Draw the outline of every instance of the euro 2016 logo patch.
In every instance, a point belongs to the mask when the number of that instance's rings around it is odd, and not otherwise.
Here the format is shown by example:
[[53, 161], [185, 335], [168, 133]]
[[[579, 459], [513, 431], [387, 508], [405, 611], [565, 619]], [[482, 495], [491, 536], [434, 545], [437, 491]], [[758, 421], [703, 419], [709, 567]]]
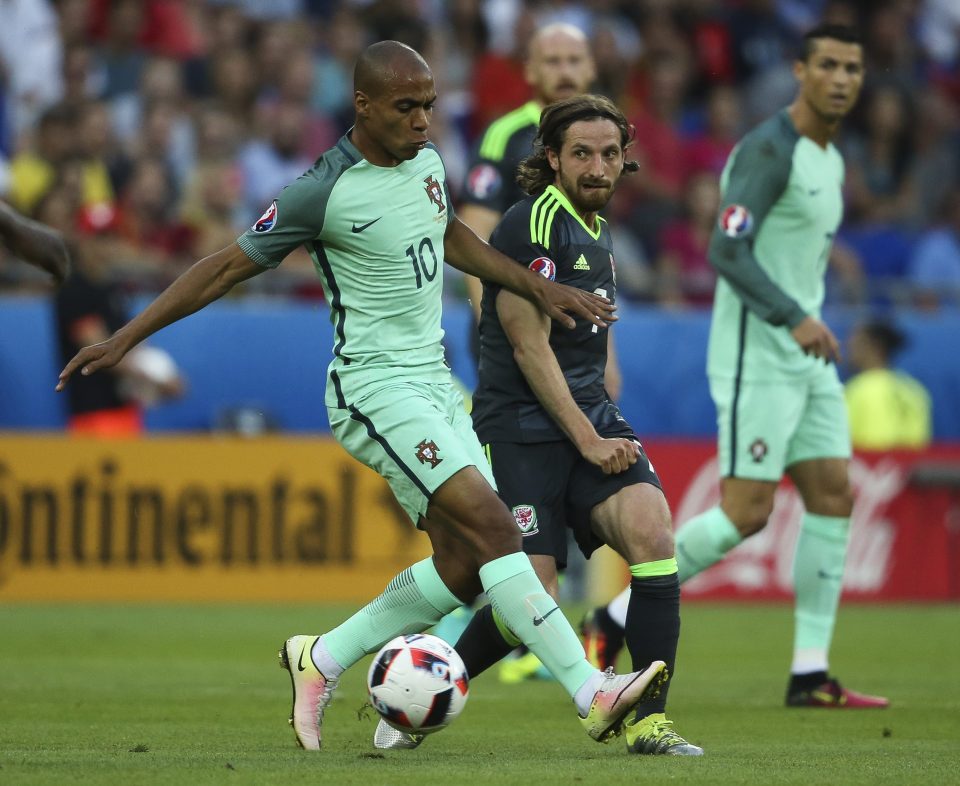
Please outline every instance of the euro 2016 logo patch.
[[753, 218], [749, 210], [744, 206], [733, 204], [725, 208], [720, 215], [719, 222], [719, 228], [727, 237], [734, 238], [738, 238], [747, 234], [751, 231], [753, 224]]
[[443, 460], [438, 454], [439, 449], [435, 442], [425, 439], [418, 444], [415, 449], [416, 451], [415, 455], [421, 464], [430, 464], [432, 469], [439, 465]]
[[500, 189], [502, 179], [498, 171], [491, 164], [481, 163], [472, 168], [468, 174], [467, 181], [467, 191], [476, 199], [485, 199]]
[[437, 205], [438, 209], [438, 213], [442, 213], [445, 209], [445, 205], [443, 201], [443, 190], [440, 184], [432, 174], [424, 179], [425, 186], [425, 190], [431, 202]]
[[532, 505], [523, 505], [513, 506], [512, 511], [515, 521], [524, 537], [538, 533], [538, 522], [536, 510]]
[[276, 224], [278, 213], [277, 204], [274, 200], [268, 208], [252, 227], [253, 231], [257, 233], [266, 233], [273, 229]]
[[550, 259], [546, 257], [538, 257], [527, 266], [534, 272], [537, 273], [551, 281], [554, 281], [556, 277], [556, 264]]

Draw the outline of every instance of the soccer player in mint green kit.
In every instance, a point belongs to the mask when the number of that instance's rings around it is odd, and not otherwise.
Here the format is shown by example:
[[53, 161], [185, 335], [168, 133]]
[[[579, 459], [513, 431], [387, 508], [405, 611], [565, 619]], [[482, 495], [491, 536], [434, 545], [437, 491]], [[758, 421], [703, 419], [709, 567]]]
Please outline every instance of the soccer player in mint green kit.
[[[805, 35], [802, 57], [793, 64], [800, 91], [792, 104], [747, 134], [731, 154], [721, 178], [722, 205], [708, 254], [719, 273], [708, 351], [708, 377], [718, 416], [721, 503], [691, 520], [676, 533], [676, 549], [681, 583], [711, 566], [746, 537], [763, 529], [772, 511], [776, 489], [785, 471], [796, 486], [806, 506], [794, 559], [795, 607], [794, 655], [785, 703], [791, 707], [883, 708], [889, 701], [846, 689], [828, 674], [828, 656], [840, 595], [853, 499], [848, 474], [850, 439], [843, 392], [835, 368], [840, 349], [832, 332], [820, 319], [826, 269], [832, 242], [842, 218], [843, 160], [831, 141], [856, 100], [863, 81], [863, 51], [854, 30], [825, 24]], [[604, 609], [595, 610], [585, 626], [587, 648], [601, 664], [613, 657], [619, 646], [616, 616], [622, 597]]]
[[289, 671], [293, 689], [292, 724], [299, 746], [320, 750], [322, 716], [343, 671], [399, 634], [422, 631], [483, 590], [515, 634], [535, 652], [572, 697], [588, 735], [603, 742], [618, 733], [629, 710], [658, 692], [665, 677], [663, 660], [623, 676], [601, 673], [586, 660], [578, 637], [538, 579], [522, 549], [513, 516], [497, 496], [491, 472], [443, 359], [440, 323], [443, 261], [514, 290], [570, 329], [577, 325], [567, 310], [602, 328], [614, 318], [607, 299], [555, 284], [491, 249], [452, 215], [443, 162], [427, 136], [436, 95], [432, 73], [420, 55], [405, 45], [388, 40], [368, 47], [359, 57], [354, 74], [356, 125], [306, 173], [286, 188], [238, 243], [196, 263], [139, 315], [105, 342], [82, 349], [60, 373], [59, 391], [78, 368], [84, 375], [116, 364], [128, 350], [158, 329], [207, 305], [238, 283], [277, 265], [300, 244], [310, 250], [330, 304], [336, 335], [325, 400], [333, 433], [346, 450], [384, 476], [411, 519], [429, 535], [435, 554], [401, 572], [376, 599], [326, 634], [290, 636], [280, 650], [281, 664]]

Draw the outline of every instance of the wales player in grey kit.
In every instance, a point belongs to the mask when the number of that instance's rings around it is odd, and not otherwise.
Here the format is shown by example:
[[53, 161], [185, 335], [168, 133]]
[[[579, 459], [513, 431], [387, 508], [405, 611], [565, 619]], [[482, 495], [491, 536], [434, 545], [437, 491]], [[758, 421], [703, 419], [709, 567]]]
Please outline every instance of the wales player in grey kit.
[[[489, 280], [484, 282], [479, 377], [472, 413], [477, 434], [486, 447], [500, 495], [512, 511], [524, 548], [550, 595], [557, 597], [557, 571], [566, 565], [568, 528], [586, 556], [607, 543], [625, 559], [633, 576], [626, 639], [634, 664], [661, 659], [673, 671], [680, 627], [679, 592], [670, 513], [658, 479], [635, 434], [603, 387], [609, 333], [582, 320], [572, 331], [556, 331], [521, 299]], [[620, 111], [605, 97], [584, 95], [554, 103], [542, 113], [534, 154], [521, 164], [519, 180], [530, 196], [510, 208], [491, 236], [491, 244], [523, 266], [551, 279], [615, 299], [614, 253], [608, 228], [597, 212], [607, 204], [624, 169], [637, 166], [624, 160], [632, 129]], [[455, 646], [472, 678], [496, 662], [519, 644], [519, 637], [493, 604], [477, 612]], [[624, 726], [628, 752], [645, 754], [700, 755], [703, 750], [681, 738], [665, 715], [666, 688], [658, 696], [640, 704]], [[412, 747], [418, 739], [397, 734], [397, 744], [380, 747]]]

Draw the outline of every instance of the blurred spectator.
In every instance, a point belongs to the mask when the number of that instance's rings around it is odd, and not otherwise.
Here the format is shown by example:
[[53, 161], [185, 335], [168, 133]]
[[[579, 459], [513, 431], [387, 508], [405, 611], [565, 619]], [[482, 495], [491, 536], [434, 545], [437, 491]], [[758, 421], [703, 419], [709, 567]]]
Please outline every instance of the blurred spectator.
[[677, 215], [681, 207], [685, 174], [684, 144], [678, 129], [685, 98], [689, 73], [687, 60], [670, 55], [649, 62], [647, 78], [648, 86], [644, 105], [629, 118], [636, 129], [635, 143], [630, 151], [640, 164], [640, 170], [629, 178], [624, 178], [614, 198], [612, 213], [628, 221], [631, 228], [648, 250], [656, 248], [656, 238], [662, 223]]
[[195, 259], [200, 259], [231, 244], [245, 228], [240, 217], [241, 174], [238, 167], [228, 160], [212, 159], [198, 164], [185, 191], [181, 209], [181, 221], [191, 230], [192, 240], [189, 256]]
[[874, 89], [862, 103], [864, 108], [864, 120], [859, 134], [852, 135], [843, 147], [847, 164], [846, 186], [847, 190], [848, 218], [855, 222], [889, 224], [905, 224], [909, 214], [913, 193], [912, 184], [908, 176], [912, 162], [912, 154], [907, 98], [895, 87], [885, 86]]
[[103, 93], [104, 74], [97, 66], [93, 49], [90, 45], [82, 41], [78, 41], [67, 46], [64, 51], [63, 68], [64, 90], [64, 102], [73, 105], [77, 105], [98, 97]]
[[343, 131], [350, 125], [353, 115], [352, 75], [354, 64], [360, 52], [367, 44], [366, 31], [354, 12], [347, 5], [338, 9], [331, 20], [321, 30], [323, 42], [314, 62], [313, 92], [311, 98], [311, 107], [316, 111], [330, 116]]
[[204, 2], [197, 7], [196, 20], [201, 46], [198, 54], [184, 62], [184, 83], [189, 96], [197, 98], [209, 98], [215, 95], [215, 86], [214, 69], [217, 55], [222, 52], [244, 49], [248, 45], [253, 27], [253, 21], [244, 16], [239, 6], [228, 4], [215, 4]]
[[302, 174], [312, 164], [312, 160], [302, 152], [307, 121], [307, 111], [303, 106], [287, 102], [280, 102], [274, 109], [271, 122], [267, 124], [266, 137], [253, 140], [242, 148], [239, 155], [239, 162], [243, 175], [243, 197], [244, 225], [251, 225], [269, 205], [275, 194]]
[[919, 4], [897, 0], [877, 0], [867, 5], [864, 27], [866, 66], [866, 84], [869, 89], [884, 86], [892, 87], [909, 96], [917, 86], [919, 72], [918, 47], [911, 34], [916, 28], [915, 12]]
[[504, 26], [501, 18], [489, 11], [497, 3], [487, 3], [484, 17], [491, 32], [492, 47], [481, 54], [474, 64], [470, 88], [473, 99], [473, 111], [470, 125], [472, 134], [477, 135], [498, 117], [529, 100], [532, 92], [524, 77], [524, 63], [527, 59], [526, 44], [531, 38], [536, 27], [536, 22], [532, 14], [522, 6], [518, 9], [510, 35], [503, 35]]
[[216, 159], [235, 160], [240, 145], [242, 132], [234, 116], [227, 112], [222, 105], [216, 102], [209, 102], [200, 106], [195, 114], [196, 130], [196, 152], [198, 160], [205, 161]]
[[179, 62], [168, 58], [154, 57], [145, 63], [138, 91], [117, 97], [111, 103], [114, 125], [118, 138], [125, 149], [135, 156], [144, 154], [162, 157], [170, 168], [179, 186], [183, 183], [194, 161], [195, 131], [185, 93], [182, 67]]
[[194, 238], [190, 227], [181, 222], [177, 214], [172, 181], [166, 166], [161, 159], [145, 157], [135, 161], [128, 184], [115, 209], [105, 209], [101, 206], [81, 211], [78, 223], [87, 257], [95, 257], [102, 264], [129, 280], [131, 288], [161, 289], [192, 261], [191, 251]]
[[956, 67], [960, 62], [960, 5], [954, 0], [926, 0], [921, 4], [919, 24], [919, 38], [928, 57], [937, 64], [945, 68]]
[[107, 7], [102, 36], [98, 50], [98, 58], [105, 75], [105, 81], [103, 97], [109, 99], [128, 93], [135, 93], [140, 83], [141, 75], [149, 55], [139, 42], [140, 33], [144, 22], [144, 3], [140, 0], [113, 0]]
[[299, 47], [289, 53], [286, 62], [277, 78], [275, 89], [268, 95], [262, 96], [257, 109], [257, 126], [265, 129], [274, 122], [274, 115], [281, 104], [301, 105], [305, 111], [305, 126], [301, 143], [301, 153], [312, 162], [335, 143], [348, 127], [340, 128], [330, 121], [326, 115], [311, 111], [310, 106], [313, 91], [314, 69], [313, 58], [307, 47]]
[[710, 89], [707, 97], [704, 129], [691, 135], [684, 144], [684, 157], [686, 170], [691, 173], [710, 172], [719, 178], [728, 157], [743, 131], [741, 123], [742, 110], [737, 90], [727, 85], [718, 85]]
[[129, 177], [132, 163], [114, 135], [108, 105], [102, 101], [87, 101], [79, 106], [79, 122], [77, 132], [77, 154], [88, 166], [105, 172], [111, 184], [110, 203], [115, 202], [115, 194], [123, 190]]
[[619, 106], [627, 106], [628, 98], [643, 50], [643, 46], [637, 30], [619, 18], [608, 17], [598, 21], [594, 26], [591, 38], [591, 48], [597, 70], [595, 92], [605, 95]]
[[944, 200], [941, 223], [927, 231], [919, 238], [909, 265], [908, 279], [913, 288], [915, 306], [926, 309], [934, 309], [947, 304], [955, 306], [960, 305], [960, 187], [955, 182], [953, 188]]
[[45, 110], [60, 100], [63, 90], [61, 71], [62, 47], [58, 27], [58, 19], [48, 0], [4, 0], [0, 7], [0, 98], [0, 105], [6, 93], [6, 102], [10, 115], [7, 119], [7, 128], [0, 127], [0, 151], [13, 149], [11, 143], [31, 127]]
[[[834, 242], [831, 248], [826, 283], [825, 301], [831, 304], [842, 303], [850, 305], [862, 304], [870, 293], [862, 259], [856, 247], [848, 243], [847, 238], [841, 234]], [[893, 284], [895, 290], [893, 294], [897, 295], [896, 288], [901, 283], [899, 279]], [[879, 303], [890, 304], [881, 298], [875, 298]]]
[[[127, 437], [140, 435], [144, 431], [143, 406], [182, 395], [184, 382], [172, 359], [160, 350], [145, 346], [108, 372], [87, 377], [79, 376], [67, 391], [68, 403], [67, 431], [75, 435], [106, 437]], [[65, 286], [56, 293], [55, 308], [61, 361], [64, 365], [84, 346], [104, 340], [127, 322], [127, 313], [121, 291], [106, 275], [102, 267], [81, 252], [77, 258], [77, 267]]]
[[218, 50], [211, 56], [211, 71], [213, 91], [226, 111], [230, 113], [241, 128], [252, 129], [254, 116], [253, 111], [257, 96], [257, 82], [253, 64], [251, 59], [243, 48]]
[[938, 212], [952, 186], [957, 183], [960, 174], [960, 108], [948, 99], [941, 91], [926, 87], [915, 96], [916, 110], [911, 118], [912, 148], [911, 166], [908, 175], [912, 185], [908, 216], [910, 225], [914, 229], [929, 225], [938, 219]]
[[[81, 153], [77, 131], [79, 116], [78, 110], [74, 107], [61, 103], [45, 111], [39, 121], [32, 146], [16, 156], [11, 162], [9, 196], [15, 207], [25, 214], [32, 214], [37, 204], [57, 179], [59, 169], [71, 160], [76, 160]], [[106, 169], [100, 162], [88, 160], [81, 163], [81, 199], [84, 205], [108, 204], [113, 201], [113, 189]]]
[[[75, 217], [80, 206], [76, 190], [68, 184], [59, 182], [50, 189], [37, 206], [38, 219], [61, 234], [71, 251], [74, 268], [65, 284], [57, 292], [54, 301], [57, 335], [62, 362], [66, 363], [82, 346], [103, 340], [127, 321], [127, 315], [121, 289], [108, 262], [77, 238], [74, 228]], [[154, 401], [180, 395], [183, 389], [182, 377], [169, 359], [160, 363], [154, 350], [151, 354], [125, 362], [112, 373], [80, 378], [68, 393], [68, 430], [73, 433], [102, 436], [136, 435], [143, 432], [142, 405], [133, 395], [147, 395]]]
[[200, 8], [203, 3], [193, 0], [138, 0], [136, 13], [120, 0], [87, 0], [87, 24], [94, 37], [116, 43], [118, 39], [125, 42], [132, 38], [138, 46], [150, 54], [184, 59], [197, 55], [202, 45]]
[[305, 12], [305, 0], [222, 0], [220, 1], [232, 2], [240, 8], [245, 16], [251, 19], [263, 22], [280, 19], [291, 20], [303, 17]]
[[75, 46], [86, 47], [91, 46], [92, 21], [91, 8], [91, 0], [57, 0], [56, 4], [59, 26], [59, 34], [65, 48], [70, 48]]
[[720, 191], [717, 178], [712, 172], [699, 172], [690, 177], [686, 185], [684, 216], [665, 225], [658, 240], [659, 253], [655, 263], [657, 278], [657, 300], [663, 304], [673, 306], [683, 305], [706, 306], [712, 303], [717, 274], [707, 257], [707, 248], [716, 220], [719, 205]]
[[743, 0], [730, 14], [728, 22], [731, 35], [736, 79], [745, 88], [748, 125], [752, 125], [759, 119], [775, 112], [791, 101], [795, 93], [795, 81], [792, 74], [792, 62], [799, 50], [800, 38], [778, 15], [775, 0]]
[[722, 7], [710, 0], [692, 0], [686, 4], [684, 20], [689, 33], [700, 82], [706, 85], [731, 84], [735, 81], [735, 72], [732, 37], [729, 27], [725, 22]]
[[919, 382], [907, 374], [891, 367], [891, 362], [905, 344], [905, 337], [901, 331], [886, 321], [869, 321], [855, 328], [848, 341], [848, 361], [856, 373], [845, 385], [845, 394], [849, 415], [852, 445], [855, 449], [880, 451], [901, 448], [920, 449], [927, 446], [931, 439], [932, 406], [929, 394]]

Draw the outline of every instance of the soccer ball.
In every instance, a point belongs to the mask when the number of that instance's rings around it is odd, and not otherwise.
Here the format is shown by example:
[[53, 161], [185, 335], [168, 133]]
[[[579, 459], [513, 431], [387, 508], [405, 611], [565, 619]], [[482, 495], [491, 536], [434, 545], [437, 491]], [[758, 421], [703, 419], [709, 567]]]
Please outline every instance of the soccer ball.
[[368, 689], [372, 705], [389, 725], [402, 732], [424, 734], [439, 731], [451, 723], [462, 711], [468, 695], [468, 680], [464, 664], [454, 649], [440, 638], [427, 634], [410, 634], [397, 637], [386, 644], [375, 656], [368, 673]]

